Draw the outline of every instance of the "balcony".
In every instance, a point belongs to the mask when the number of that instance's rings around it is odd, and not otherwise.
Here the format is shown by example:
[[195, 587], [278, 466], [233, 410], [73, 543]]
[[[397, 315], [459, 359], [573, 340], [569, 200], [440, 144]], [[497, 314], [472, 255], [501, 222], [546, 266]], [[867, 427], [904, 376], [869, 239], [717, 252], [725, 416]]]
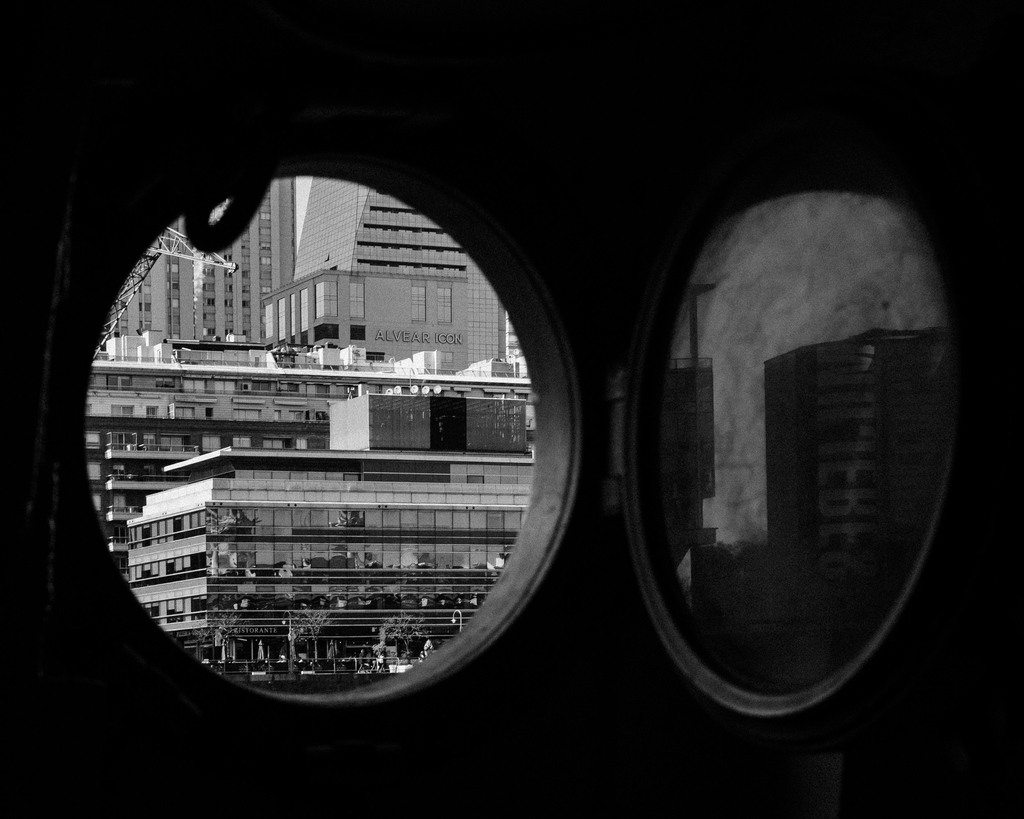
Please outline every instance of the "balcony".
[[105, 459], [154, 459], [170, 461], [176, 461], [191, 457], [200, 451], [198, 446], [166, 445], [154, 445], [127, 443], [123, 444], [108, 444], [105, 451]]
[[141, 516], [143, 510], [143, 506], [111, 506], [107, 508], [106, 519], [108, 522], [121, 521], [126, 521], [133, 518]]
[[111, 473], [106, 480], [105, 487], [108, 491], [119, 489], [139, 490], [150, 492], [160, 491], [169, 488], [173, 485], [186, 482], [187, 478], [180, 476], [157, 475], [128, 473]]

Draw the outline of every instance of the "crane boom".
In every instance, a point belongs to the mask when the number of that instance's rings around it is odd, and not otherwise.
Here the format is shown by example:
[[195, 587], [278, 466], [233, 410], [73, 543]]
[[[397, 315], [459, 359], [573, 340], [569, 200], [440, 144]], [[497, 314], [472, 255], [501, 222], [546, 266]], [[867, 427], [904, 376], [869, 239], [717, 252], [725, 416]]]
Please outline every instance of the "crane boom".
[[228, 261], [218, 254], [199, 251], [191, 245], [186, 236], [178, 231], [168, 227], [162, 232], [153, 245], [143, 253], [126, 279], [112, 305], [106, 322], [101, 332], [96, 351], [96, 357], [105, 353], [106, 343], [113, 335], [124, 313], [133, 299], [141, 289], [145, 280], [158, 258], [162, 255], [170, 256], [233, 271], [238, 269], [238, 265]]

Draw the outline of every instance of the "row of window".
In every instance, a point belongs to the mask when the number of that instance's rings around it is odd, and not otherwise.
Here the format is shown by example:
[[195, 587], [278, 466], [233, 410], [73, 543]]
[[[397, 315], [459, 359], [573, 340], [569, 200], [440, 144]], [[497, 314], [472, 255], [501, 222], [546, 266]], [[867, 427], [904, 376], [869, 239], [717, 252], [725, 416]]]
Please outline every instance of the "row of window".
[[119, 374], [115, 375], [93, 375], [91, 388], [118, 391], [168, 390], [209, 394], [242, 392], [273, 393], [284, 392], [322, 397], [340, 396], [348, 397], [355, 387], [348, 384], [262, 379], [223, 379], [183, 378], [179, 376], [153, 376]]
[[436, 529], [473, 529], [481, 531], [516, 531], [520, 529], [524, 512], [519, 509], [497, 510], [468, 510], [446, 509], [425, 510], [407, 509], [339, 509], [331, 507], [312, 509], [241, 507], [222, 507], [210, 505], [207, 510], [206, 531], [210, 534], [239, 533], [278, 535], [300, 535], [310, 529], [350, 528], [405, 529], [422, 533]]
[[[275, 334], [267, 333], [281, 340], [308, 332], [310, 328], [308, 312], [309, 290], [305, 288], [277, 301], [277, 321]], [[314, 319], [339, 316], [338, 281], [324, 280], [314, 284]], [[350, 318], [366, 318], [365, 282], [360, 281], [349, 281], [349, 307], [348, 314]], [[437, 322], [448, 323], [453, 322], [453, 291], [451, 286], [438, 286], [436, 292]], [[426, 322], [427, 285], [413, 284], [411, 288], [411, 321]], [[268, 329], [273, 326], [275, 312], [272, 304], [265, 304], [265, 321]], [[287, 332], [286, 318], [289, 311], [290, 304], [291, 334]]]
[[204, 618], [207, 607], [207, 599], [205, 595], [200, 595], [159, 601], [152, 601], [143, 603], [143, 607], [147, 614], [157, 622], [172, 623]]
[[[251, 407], [237, 407], [231, 409], [231, 420], [238, 421], [329, 421], [329, 413], [325, 410], [295, 409], [276, 409], [268, 410]], [[190, 405], [172, 404], [166, 408], [166, 417], [177, 420], [202, 418], [211, 419], [218, 417], [214, 407], [198, 407]], [[136, 405], [112, 404], [110, 410], [110, 417], [136, 417]], [[144, 414], [138, 417], [155, 418], [161, 417], [163, 408], [158, 405], [144, 405]]]
[[[391, 542], [369, 541], [331, 550], [320, 544], [245, 543], [241, 544], [211, 543], [211, 550], [169, 560], [160, 559], [132, 565], [129, 570], [129, 580], [136, 586], [149, 586], [177, 580], [211, 577], [263, 581], [288, 586], [292, 581], [316, 583], [346, 581], [357, 583], [451, 583], [463, 580], [462, 570], [496, 571], [504, 567], [515, 541], [515, 532], [506, 532], [503, 537], [492, 536], [486, 543], [472, 534], [446, 542]], [[379, 569], [399, 569], [416, 570], [413, 574], [371, 573]], [[447, 569], [461, 574], [446, 574]], [[429, 576], [419, 573], [430, 569]]]
[[484, 535], [489, 532], [501, 535], [518, 533], [526, 511], [519, 509], [490, 510], [342, 509], [331, 507], [312, 509], [241, 507], [225, 507], [210, 505], [205, 509], [141, 523], [129, 527], [129, 537], [134, 546], [146, 546], [197, 536], [204, 532], [212, 536], [275, 537], [320, 535], [337, 537], [343, 530], [364, 529], [412, 532], [424, 536], [435, 531], [473, 530]]
[[[201, 451], [213, 451], [229, 445], [236, 448], [252, 448], [255, 440], [260, 448], [275, 449], [322, 449], [326, 447], [326, 437], [270, 436], [234, 435], [230, 436], [214, 435], [201, 435]], [[140, 433], [108, 432], [106, 445], [115, 451], [186, 451], [194, 448], [190, 443], [192, 436]], [[101, 433], [88, 430], [85, 434], [85, 445], [87, 449], [97, 449], [101, 447]], [[124, 470], [124, 465], [113, 465], [112, 471]]]

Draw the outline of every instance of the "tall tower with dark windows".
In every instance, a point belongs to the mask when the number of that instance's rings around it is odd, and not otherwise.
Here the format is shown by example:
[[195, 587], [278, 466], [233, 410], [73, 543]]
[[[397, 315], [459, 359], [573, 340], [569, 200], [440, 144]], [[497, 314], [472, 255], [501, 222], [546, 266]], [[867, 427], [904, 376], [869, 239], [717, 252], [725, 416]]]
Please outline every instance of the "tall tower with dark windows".
[[[787, 566], [788, 573], [808, 572], [827, 581], [832, 609], [843, 606], [847, 632], [871, 633], [900, 590], [927, 539], [947, 471], [955, 427], [955, 375], [951, 340], [945, 327], [905, 331], [876, 329], [839, 341], [807, 345], [765, 361], [766, 454], [769, 551], [774, 561]], [[846, 645], [859, 646], [862, 642], [849, 638]]]
[[[460, 350], [441, 350], [439, 354], [451, 353], [453, 362], [472, 362], [506, 357], [506, 315], [503, 307], [483, 273], [463, 249], [446, 231], [420, 212], [393, 197], [355, 182], [315, 177], [312, 182], [295, 268], [296, 280], [328, 270], [345, 272], [352, 292], [343, 294], [342, 302], [359, 305], [360, 314], [349, 318], [370, 320], [376, 314], [393, 323], [404, 320], [406, 294], [411, 332], [416, 332], [418, 321], [452, 322], [451, 311], [463, 313], [455, 322], [466, 327]], [[359, 300], [358, 290], [390, 293], [390, 307]], [[338, 338], [342, 345], [365, 341], [368, 354], [372, 352], [374, 338], [358, 339], [341, 330]], [[269, 342], [295, 337], [296, 333], [272, 328], [263, 338]], [[401, 316], [395, 314], [396, 299], [402, 301]], [[463, 294], [463, 304], [451, 302], [457, 293]], [[365, 326], [365, 322], [355, 321], [356, 328]], [[374, 279], [378, 285], [362, 285]]]

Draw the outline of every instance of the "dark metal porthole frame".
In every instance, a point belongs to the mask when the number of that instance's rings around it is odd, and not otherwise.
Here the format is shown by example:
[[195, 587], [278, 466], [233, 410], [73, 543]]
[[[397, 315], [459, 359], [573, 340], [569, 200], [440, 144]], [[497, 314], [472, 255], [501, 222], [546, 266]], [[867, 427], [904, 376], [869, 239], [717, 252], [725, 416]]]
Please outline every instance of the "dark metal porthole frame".
[[[528, 362], [536, 416], [535, 460], [530, 503], [516, 542], [515, 561], [487, 597], [486, 605], [467, 621], [463, 633], [412, 673], [392, 676], [388, 681], [340, 693], [306, 695], [269, 693], [225, 681], [179, 650], [144, 612], [101, 548], [92, 547], [79, 559], [104, 563], [96, 567], [108, 611], [116, 612], [117, 629], [135, 635], [128, 641], [145, 647], [146, 661], [188, 691], [206, 690], [216, 702], [275, 701], [303, 706], [353, 707], [385, 704], [442, 684], [494, 645], [530, 600], [554, 558], [575, 502], [581, 453], [579, 388], [571, 351], [541, 279], [513, 240], [476, 204], [450, 185], [416, 168], [376, 156], [323, 152], [284, 155], [273, 174], [276, 179], [301, 175], [334, 177], [359, 182], [400, 198], [446, 228], [470, 254], [491, 283], [514, 322]], [[92, 262], [88, 239], [71, 254], [70, 281], [88, 297], [78, 305], [81, 325], [99, 327], [121, 275], [163, 225], [176, 217], [159, 197], [151, 195], [147, 201], [138, 203], [117, 244], [99, 267]], [[65, 427], [67, 464], [85, 480], [82, 416]], [[87, 344], [60, 365], [80, 370], [67, 389], [81, 401], [88, 379]], [[99, 531], [90, 529], [86, 539], [101, 543]], [[102, 283], [87, 287], [83, 279], [102, 277]]]
[[[660, 407], [674, 324], [696, 261], [707, 239], [724, 218], [782, 193], [830, 188], [848, 190], [863, 169], [840, 162], [795, 175], [780, 189], [763, 181], [779, 182], [778, 170], [801, 165], [794, 145], [816, 145], [816, 136], [831, 134], [845, 142], [863, 140], [867, 155], [881, 159], [881, 166], [925, 222], [943, 280], [955, 347], [959, 349], [955, 296], [947, 272], [962, 265], [963, 247], [935, 239], [955, 215], [929, 212], [928, 170], [935, 174], [937, 151], [925, 150], [911, 162], [905, 159], [912, 137], [924, 130], [909, 126], [901, 133], [892, 126], [899, 116], [885, 123], [829, 108], [806, 110], [760, 125], [718, 162], [688, 196], [689, 206], [661, 256], [630, 351], [630, 379], [626, 394], [624, 507], [635, 569], [648, 611], [661, 640], [687, 687], [713, 715], [739, 734], [768, 744], [809, 749], [830, 747], [870, 723], [914, 680], [942, 637], [954, 607], [948, 607], [950, 556], [936, 553], [935, 543], [953, 528], [943, 511], [956, 475], [955, 462], [962, 460], [959, 435], [947, 465], [944, 495], [936, 501], [930, 533], [885, 620], [853, 659], [819, 682], [796, 692], [768, 693], [741, 682], [709, 655], [688, 625], [686, 604], [671, 563], [665, 531], [658, 465]], [[875, 189], [886, 184], [885, 173], [879, 178], [867, 173], [855, 189]]]

